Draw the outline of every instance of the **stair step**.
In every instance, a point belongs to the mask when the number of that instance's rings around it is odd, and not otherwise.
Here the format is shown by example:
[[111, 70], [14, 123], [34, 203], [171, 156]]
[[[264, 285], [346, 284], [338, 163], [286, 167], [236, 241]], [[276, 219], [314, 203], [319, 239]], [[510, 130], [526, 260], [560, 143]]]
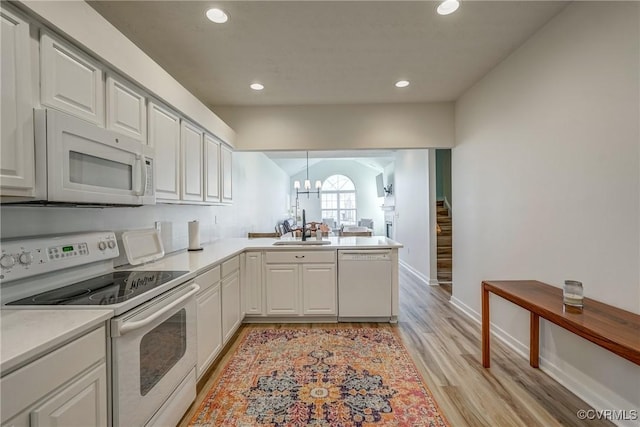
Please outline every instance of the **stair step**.
[[452, 222], [452, 218], [448, 216], [438, 216], [437, 218], [437, 222], [440, 224], [451, 224]]
[[444, 207], [445, 206], [444, 204], [444, 200], [440, 200], [436, 201], [436, 206], [440, 207]]
[[445, 207], [437, 207], [437, 208], [436, 212], [438, 216], [439, 215], [448, 216], [449, 214], [448, 209]]
[[452, 229], [452, 225], [450, 224], [437, 224], [440, 226], [440, 230], [443, 232], [447, 232], [451, 233]]
[[437, 239], [437, 246], [452, 246], [452, 236], [450, 235], [444, 235], [438, 234]]
[[450, 258], [438, 258], [437, 261], [437, 268], [439, 273], [441, 270], [446, 271], [451, 271], [452, 267], [452, 259]]
[[442, 246], [438, 245], [437, 249], [437, 253], [438, 257], [444, 257], [448, 256], [451, 257], [452, 253], [452, 247], [450, 246]]
[[450, 272], [442, 272], [438, 271], [437, 277], [438, 281], [452, 281], [452, 273]]

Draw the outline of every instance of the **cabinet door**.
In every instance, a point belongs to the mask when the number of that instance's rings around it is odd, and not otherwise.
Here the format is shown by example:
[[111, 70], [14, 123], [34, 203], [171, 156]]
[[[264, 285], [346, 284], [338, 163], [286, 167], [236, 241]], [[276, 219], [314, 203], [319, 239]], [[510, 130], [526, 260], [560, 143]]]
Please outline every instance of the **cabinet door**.
[[46, 399], [43, 403], [30, 413], [30, 427], [42, 427], [75, 426], [85, 425], [107, 427], [107, 395], [106, 364], [102, 363], [88, 373], [74, 381], [70, 385]]
[[145, 96], [136, 89], [129, 85], [122, 82], [110, 74], [107, 78], [107, 128], [126, 135], [145, 143], [147, 142], [147, 109]]
[[244, 305], [246, 314], [256, 315], [260, 315], [264, 313], [263, 307], [262, 288], [262, 256], [261, 252], [247, 252], [245, 255], [245, 271], [243, 287], [244, 293]]
[[229, 340], [239, 325], [241, 320], [240, 297], [240, 289], [239, 272], [235, 271], [222, 280], [222, 319], [223, 341], [225, 344]]
[[43, 32], [40, 45], [41, 59], [41, 101], [43, 105], [56, 108], [101, 126], [104, 122], [104, 86], [102, 72], [97, 63], [85, 55], [52, 37], [48, 33]]
[[222, 166], [222, 171], [221, 175], [222, 179], [222, 202], [231, 203], [233, 198], [232, 195], [232, 150], [228, 147], [222, 144], [221, 148]]
[[155, 148], [156, 180], [156, 198], [167, 200], [180, 200], [180, 120], [179, 116], [170, 110], [150, 101], [149, 106], [149, 145]]
[[299, 275], [298, 265], [292, 264], [288, 265], [280, 264], [268, 264], [265, 269], [266, 279], [265, 277], [267, 315], [296, 315], [300, 314], [299, 305], [299, 286], [298, 273]]
[[204, 180], [205, 186], [205, 201], [210, 202], [220, 202], [220, 142], [210, 135], [205, 134], [204, 138], [205, 162], [204, 168], [205, 176]]
[[336, 268], [335, 264], [303, 264], [302, 269], [303, 314], [308, 315], [333, 315], [337, 314], [337, 303]]
[[1, 35], [0, 39], [2, 55], [0, 74], [1, 110], [0, 125], [0, 194], [4, 196], [33, 196], [35, 181], [35, 165], [32, 103], [33, 99], [31, 75], [29, 23], [5, 8], [0, 9]]
[[197, 297], [197, 377], [199, 378], [203, 375], [222, 348], [222, 324], [220, 284], [218, 283]]
[[203, 161], [203, 133], [201, 130], [187, 122], [181, 121], [181, 128], [182, 160], [182, 200], [195, 201], [203, 201], [203, 175], [202, 171]]

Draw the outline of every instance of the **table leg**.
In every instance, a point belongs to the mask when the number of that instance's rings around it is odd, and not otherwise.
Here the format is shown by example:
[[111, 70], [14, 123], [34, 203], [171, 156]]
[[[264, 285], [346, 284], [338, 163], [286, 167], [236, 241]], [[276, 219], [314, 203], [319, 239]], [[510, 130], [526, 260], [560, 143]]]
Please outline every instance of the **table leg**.
[[484, 282], [482, 285], [482, 355], [482, 365], [486, 368], [490, 368], [490, 328], [489, 305], [489, 291], [485, 287]]
[[535, 368], [539, 368], [539, 316], [531, 311], [530, 316], [530, 365]]

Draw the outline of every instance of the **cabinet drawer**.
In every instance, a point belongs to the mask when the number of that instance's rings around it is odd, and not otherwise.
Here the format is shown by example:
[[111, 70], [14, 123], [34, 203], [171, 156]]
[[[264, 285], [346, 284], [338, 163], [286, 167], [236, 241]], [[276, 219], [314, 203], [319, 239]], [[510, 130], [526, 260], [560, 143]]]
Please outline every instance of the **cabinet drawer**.
[[239, 270], [239, 258], [240, 257], [236, 256], [222, 263], [222, 277], [226, 277], [227, 276], [231, 273], [235, 271]]
[[336, 262], [336, 251], [330, 250], [332, 251], [297, 251], [293, 252], [287, 251], [282, 251], [266, 252], [265, 257], [266, 264], [307, 263], [332, 263]]
[[197, 276], [194, 282], [199, 285], [200, 289], [199, 294], [203, 293], [208, 289], [220, 281], [221, 276], [220, 271], [221, 273], [221, 268], [219, 265], [208, 271]]
[[3, 393], [1, 409], [3, 420], [16, 414], [28, 405], [37, 401], [43, 396], [61, 385], [98, 362], [106, 360], [106, 337], [105, 328], [101, 327], [52, 352], [40, 358], [20, 369], [2, 378], [0, 383]]

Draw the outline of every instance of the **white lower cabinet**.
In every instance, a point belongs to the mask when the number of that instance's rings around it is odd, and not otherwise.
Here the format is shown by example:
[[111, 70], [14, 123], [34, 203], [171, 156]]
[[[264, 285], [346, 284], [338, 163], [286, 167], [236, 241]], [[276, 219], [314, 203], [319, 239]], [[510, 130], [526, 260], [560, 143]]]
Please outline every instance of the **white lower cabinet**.
[[265, 253], [264, 270], [265, 274], [264, 283], [266, 306], [265, 316], [337, 316], [337, 294], [336, 255], [335, 251], [274, 251]]
[[337, 315], [337, 305], [336, 264], [304, 264], [302, 270], [303, 315]]
[[239, 255], [222, 263], [222, 280], [221, 284], [222, 302], [222, 329], [223, 343], [227, 343], [239, 326], [242, 320], [240, 298]]
[[288, 265], [275, 264], [266, 266], [266, 276], [265, 280], [266, 290], [266, 295], [267, 315], [296, 315], [300, 314], [299, 303], [299, 266], [295, 264]]
[[28, 427], [53, 426], [79, 426], [106, 427], [108, 422], [107, 411], [107, 400], [106, 334], [105, 327], [100, 327], [49, 353], [21, 368], [2, 377], [0, 381], [2, 392], [0, 419], [2, 426]]
[[106, 376], [106, 364], [103, 363], [72, 383], [61, 391], [53, 395], [30, 413], [30, 427], [51, 427], [80, 425], [93, 426], [106, 426], [106, 395], [104, 389], [107, 381]]
[[222, 313], [221, 300], [220, 267], [218, 266], [211, 270], [198, 276], [195, 281], [201, 288], [196, 298], [197, 306], [197, 378], [199, 379], [207, 370], [222, 348]]
[[242, 284], [244, 311], [246, 315], [262, 315], [264, 312], [262, 290], [262, 252], [246, 252], [245, 257]]

